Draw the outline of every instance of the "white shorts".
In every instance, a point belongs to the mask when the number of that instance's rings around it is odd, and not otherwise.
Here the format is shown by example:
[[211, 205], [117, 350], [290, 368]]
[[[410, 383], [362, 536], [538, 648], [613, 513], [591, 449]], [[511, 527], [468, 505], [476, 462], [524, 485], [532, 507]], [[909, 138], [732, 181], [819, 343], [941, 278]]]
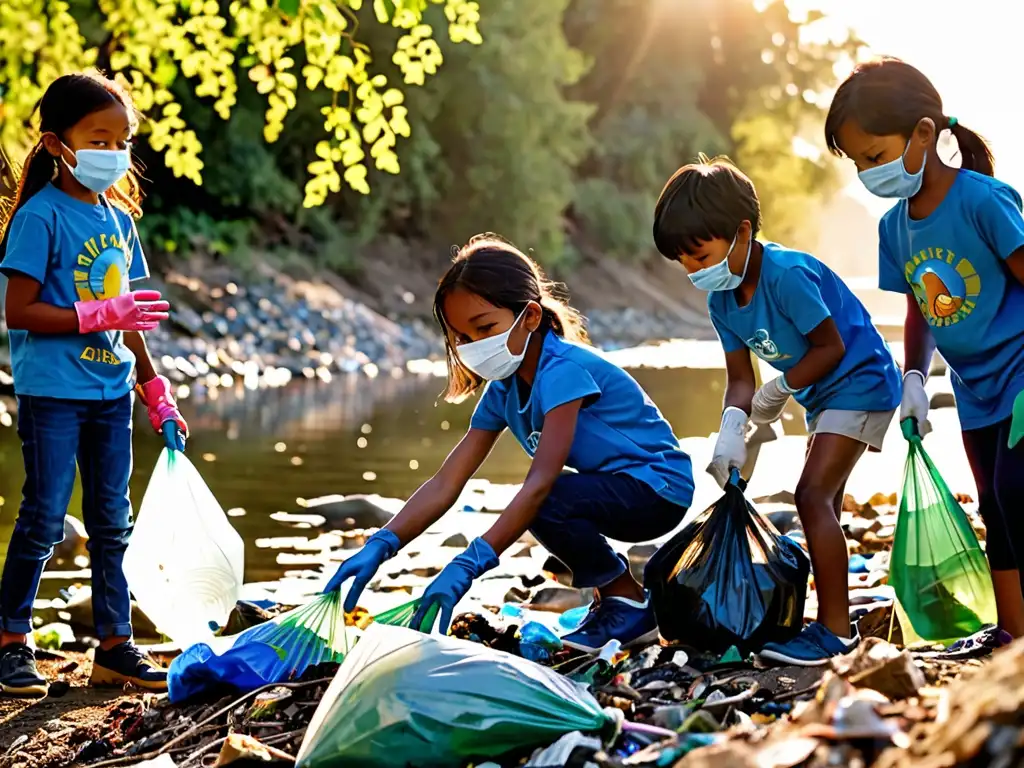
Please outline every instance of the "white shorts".
[[808, 433], [813, 434], [837, 434], [849, 437], [865, 444], [875, 451], [881, 451], [884, 438], [896, 410], [880, 411], [824, 410], [808, 426]]

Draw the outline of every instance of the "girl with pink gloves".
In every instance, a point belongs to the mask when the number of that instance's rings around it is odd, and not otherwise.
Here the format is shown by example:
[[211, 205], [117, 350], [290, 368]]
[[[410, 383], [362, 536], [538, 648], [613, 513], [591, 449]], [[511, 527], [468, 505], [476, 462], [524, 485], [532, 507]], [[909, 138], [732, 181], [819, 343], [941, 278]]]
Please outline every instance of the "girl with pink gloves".
[[[82, 477], [84, 523], [89, 534], [94, 622], [101, 643], [95, 654], [93, 684], [132, 684], [152, 690], [166, 689], [166, 672], [147, 659], [132, 642], [129, 590], [121, 566], [132, 524], [128, 487], [132, 464], [133, 384], [146, 406], [153, 429], [164, 432], [172, 448], [183, 449], [188, 427], [177, 409], [167, 378], [156, 375], [142, 334], [167, 319], [169, 306], [157, 291], [130, 291], [131, 282], [149, 277], [133, 218], [140, 214], [138, 185], [132, 171], [130, 144], [138, 118], [129, 95], [116, 83], [93, 73], [62, 76], [50, 85], [39, 104], [41, 139], [26, 158], [14, 206], [1, 217], [0, 270], [7, 276], [6, 309], [26, 477], [23, 498], [0, 581], [0, 690], [10, 695], [42, 696], [48, 687], [26, 642], [32, 627], [32, 608], [44, 566], [63, 537], [65, 514], [72, 495], [77, 466]], [[165, 422], [173, 422], [176, 428], [163, 430]]]

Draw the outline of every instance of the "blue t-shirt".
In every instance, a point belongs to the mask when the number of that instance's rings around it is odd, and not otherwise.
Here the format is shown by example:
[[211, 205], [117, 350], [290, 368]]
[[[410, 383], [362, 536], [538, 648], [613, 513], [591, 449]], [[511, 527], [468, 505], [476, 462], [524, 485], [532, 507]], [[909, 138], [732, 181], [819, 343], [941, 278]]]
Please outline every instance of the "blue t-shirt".
[[824, 410], [888, 411], [898, 407], [902, 393], [900, 372], [889, 348], [873, 324], [867, 310], [837, 275], [813, 256], [773, 243], [764, 243], [760, 278], [753, 297], [747, 306], [739, 307], [733, 291], [711, 292], [708, 298], [709, 313], [726, 353], [749, 347], [762, 359], [781, 372], [786, 372], [798, 363], [811, 347], [806, 336], [828, 318], [832, 318], [845, 345], [845, 354], [838, 367], [814, 384], [795, 393], [794, 398], [806, 409], [808, 424]]
[[1024, 287], [1011, 273], [1004, 261], [1024, 245], [1024, 219], [1020, 195], [1011, 186], [987, 176], [962, 169], [942, 202], [928, 218], [910, 221], [905, 199], [884, 214], [879, 226], [879, 286], [882, 290], [914, 295], [940, 352], [949, 365], [962, 429], [969, 430], [992, 425], [1010, 417], [1014, 399], [1024, 388]]
[[[11, 221], [7, 245], [0, 268], [7, 276], [19, 273], [41, 283], [40, 301], [62, 308], [73, 308], [77, 301], [111, 298], [128, 292], [130, 281], [148, 278], [148, 270], [132, 217], [101, 200], [97, 206], [72, 198], [51, 184], [29, 199]], [[41, 334], [11, 329], [9, 334], [16, 393], [23, 395], [82, 400], [116, 399], [132, 391], [135, 357], [124, 344], [122, 332], [98, 332], [87, 334]]]
[[691, 506], [694, 488], [690, 458], [680, 447], [670, 425], [638, 383], [625, 371], [589, 347], [568, 342], [552, 332], [547, 332], [533, 383], [525, 403], [520, 403], [520, 387], [515, 376], [488, 384], [472, 416], [471, 427], [489, 431], [501, 431], [508, 427], [524, 450], [532, 457], [537, 449], [546, 414], [558, 406], [580, 399], [584, 401], [579, 413], [573, 442], [566, 465], [580, 473], [624, 473], [644, 482], [662, 497], [682, 507]]

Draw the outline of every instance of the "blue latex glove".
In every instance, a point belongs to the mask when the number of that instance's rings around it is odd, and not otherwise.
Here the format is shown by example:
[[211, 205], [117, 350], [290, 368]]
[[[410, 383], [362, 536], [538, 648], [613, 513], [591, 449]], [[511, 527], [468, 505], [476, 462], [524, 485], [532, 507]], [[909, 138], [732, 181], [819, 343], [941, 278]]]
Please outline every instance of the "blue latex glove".
[[386, 529], [381, 529], [369, 538], [361, 550], [341, 564], [323, 592], [328, 593], [339, 589], [344, 582], [350, 578], [354, 579], [344, 604], [344, 612], [349, 613], [355, 610], [361, 593], [383, 563], [395, 555], [401, 546], [401, 542], [394, 533]]
[[162, 434], [167, 448], [172, 451], [184, 452], [186, 439], [184, 433], [176, 422], [172, 420], [167, 420], [162, 425]]
[[481, 538], [476, 538], [466, 550], [445, 567], [429, 586], [422, 597], [418, 609], [411, 622], [411, 627], [426, 632], [430, 632], [431, 626], [423, 626], [431, 609], [435, 607], [440, 609], [439, 631], [442, 635], [447, 633], [452, 617], [454, 607], [467, 593], [474, 579], [497, 566], [499, 562], [498, 557], [490, 545]]

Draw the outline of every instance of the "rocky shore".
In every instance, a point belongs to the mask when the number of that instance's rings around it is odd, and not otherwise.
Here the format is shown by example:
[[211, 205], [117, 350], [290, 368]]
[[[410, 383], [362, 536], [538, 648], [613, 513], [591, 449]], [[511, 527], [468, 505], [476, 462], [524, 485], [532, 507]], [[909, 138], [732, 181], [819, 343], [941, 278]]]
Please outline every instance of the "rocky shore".
[[[328, 283], [297, 280], [277, 271], [244, 278], [220, 269], [204, 279], [173, 272], [151, 282], [172, 304], [171, 321], [149, 335], [150, 346], [162, 371], [174, 381], [204, 388], [229, 387], [241, 379], [248, 387], [281, 386], [296, 378], [328, 380], [338, 374], [362, 373], [373, 379], [381, 373], [400, 377], [412, 360], [441, 360], [444, 347], [432, 320], [414, 312], [385, 316]], [[595, 344], [607, 349], [635, 346], [653, 340], [676, 337], [714, 338], [710, 326], [683, 322], [670, 311], [615, 308], [587, 312], [588, 327]], [[9, 354], [3, 322], [0, 317], [0, 393], [12, 391]], [[423, 303], [411, 294], [406, 295], [409, 305]]]

